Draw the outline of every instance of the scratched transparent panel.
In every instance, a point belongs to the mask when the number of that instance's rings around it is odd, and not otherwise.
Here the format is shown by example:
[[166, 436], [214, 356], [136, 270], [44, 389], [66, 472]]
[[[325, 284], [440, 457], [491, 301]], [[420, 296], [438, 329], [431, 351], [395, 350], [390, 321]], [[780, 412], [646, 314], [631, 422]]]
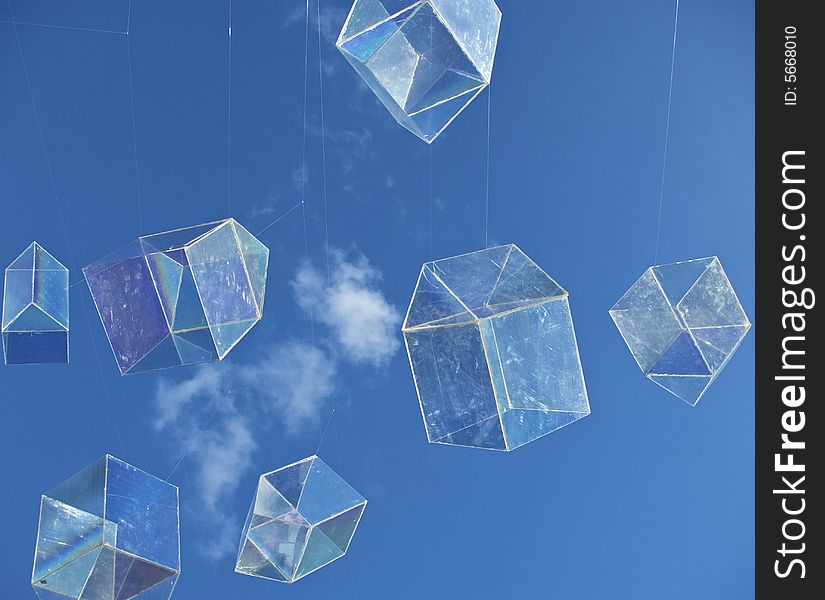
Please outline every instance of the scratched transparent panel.
[[234, 221], [233, 226], [238, 239], [251, 286], [260, 316], [263, 311], [269, 254], [269, 249], [238, 223]]
[[501, 12], [493, 0], [431, 0], [432, 5], [442, 17], [448, 29], [452, 32], [460, 46], [482, 75], [488, 82], [491, 78], [501, 19]]
[[661, 288], [651, 270], [647, 270], [610, 311], [611, 316], [642, 371], [646, 372], [670, 345], [682, 329], [681, 325]]
[[476, 318], [461, 302], [453, 292], [441, 281], [433, 270], [432, 265], [425, 265], [422, 269], [404, 324], [404, 328], [409, 328], [471, 322]]
[[516, 311], [491, 319], [492, 326], [499, 350], [509, 401], [510, 408], [544, 411], [557, 411], [589, 413], [589, 405], [569, 305], [566, 299], [560, 299]]
[[258, 311], [239, 245], [230, 222], [223, 225], [203, 237], [187, 249], [187, 255], [199, 296], [217, 348], [221, 357], [228, 352], [260, 317]]
[[487, 304], [501, 276], [502, 272], [514, 245], [506, 245], [435, 261], [428, 264], [432, 270], [461, 302], [472, 311]]
[[714, 259], [705, 271], [677, 305], [677, 311], [683, 318], [686, 326], [690, 328], [718, 326], [737, 326], [749, 325], [748, 319], [718, 259]]
[[172, 569], [179, 569], [178, 492], [177, 487], [114, 458], [109, 457], [106, 497], [106, 519], [118, 525], [118, 549], [136, 555]]
[[92, 551], [103, 544], [104, 530], [104, 518], [86, 512], [43, 495], [41, 501], [40, 519], [33, 576], [33, 582], [38, 582], [49, 578], [50, 574], [62, 568]]
[[317, 524], [358, 504], [364, 502], [364, 498], [336, 473], [320, 459], [316, 458], [312, 463], [304, 485], [297, 509], [312, 525]]
[[5, 332], [9, 327], [24, 310], [28, 306], [32, 303], [33, 297], [32, 291], [34, 272], [33, 270], [6, 270], [5, 275], [3, 305], [3, 320], [2, 327]]
[[436, 442], [449, 435], [473, 426], [498, 414], [489, 371], [478, 326], [474, 323], [468, 325], [448, 326], [431, 329], [404, 332], [430, 442]]

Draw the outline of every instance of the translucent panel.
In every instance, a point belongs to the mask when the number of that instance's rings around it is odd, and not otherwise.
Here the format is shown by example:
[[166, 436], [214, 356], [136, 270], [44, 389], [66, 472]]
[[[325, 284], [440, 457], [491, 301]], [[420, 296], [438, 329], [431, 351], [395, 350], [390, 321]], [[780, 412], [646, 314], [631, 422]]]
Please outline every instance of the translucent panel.
[[[417, 328], [406, 324], [403, 331], [430, 442], [509, 451], [590, 413], [589, 406], [566, 292], [515, 245], [511, 244], [428, 263], [433, 277], [463, 305], [470, 307], [476, 319], [470, 325], [457, 325], [446, 319], [436, 320]], [[424, 295], [420, 278], [406, 320], [420, 320], [419, 315], [441, 316], [435, 311], [428, 315], [435, 292]], [[507, 415], [508, 411], [538, 411], [540, 415]], [[566, 413], [555, 416], [543, 413]]]
[[290, 583], [341, 556], [346, 552], [367, 501], [342, 479], [317, 456], [313, 456], [261, 476], [255, 498], [243, 532], [235, 572]]
[[711, 377], [705, 376], [679, 375], [649, 375], [650, 379], [686, 402], [692, 405], [696, 404], [712, 381]]
[[432, 4], [456, 39], [462, 49], [487, 81], [491, 78], [501, 19], [501, 12], [493, 0], [431, 0]]
[[125, 373], [169, 335], [169, 328], [146, 261], [143, 257], [124, 260], [98, 269], [93, 265], [84, 269], [86, 279], [121, 373]]
[[238, 223], [234, 222], [233, 224], [245, 262], [246, 268], [259, 313], [262, 313], [264, 303], [269, 255], [269, 250], [257, 239]]
[[490, 320], [501, 361], [510, 408], [545, 411], [561, 411], [588, 414], [589, 407], [569, 305], [566, 299], [561, 299], [513, 312]]
[[342, 556], [344, 552], [325, 535], [325, 533], [318, 528], [314, 528], [311, 532], [305, 549], [295, 575], [296, 579], [302, 577]]
[[712, 257], [651, 267], [609, 312], [642, 369], [653, 381], [690, 404], [695, 405], [735, 351], [750, 328], [750, 323], [718, 259]]
[[332, 515], [338, 514], [357, 504], [364, 502], [364, 498], [343, 480], [330, 468], [322, 461], [316, 458], [313, 463], [307, 476], [297, 509], [311, 524], [316, 524], [327, 519]]
[[364, 503], [327, 520], [319, 524], [317, 529], [323, 532], [342, 552], [346, 552], [365, 508], [367, 503]]
[[711, 375], [710, 370], [689, 332], [683, 331], [677, 337], [668, 349], [664, 352], [660, 358], [650, 369], [650, 374]]
[[478, 324], [457, 326], [448, 326], [405, 333], [405, 338], [429, 438], [433, 443], [448, 435], [476, 424], [498, 414], [489, 371]]
[[404, 324], [405, 330], [421, 326], [431, 326], [471, 322], [475, 320], [475, 316], [467, 310], [453, 292], [449, 290], [433, 271], [431, 266], [425, 265], [422, 269]]
[[222, 356], [241, 338], [227, 334], [227, 328], [218, 332], [216, 328], [223, 325], [245, 321], [256, 320], [260, 318], [239, 245], [230, 223], [228, 222], [204, 237], [187, 249], [187, 255], [203, 308], [219, 353]]
[[99, 547], [69, 562], [64, 563], [61, 567], [47, 575], [41, 576], [37, 581], [36, 585], [41, 588], [73, 598], [79, 597], [83, 590], [86, 582], [92, 571], [100, 551]]
[[640, 368], [645, 372], [652, 366], [669, 346], [680, 332], [682, 328], [672, 308], [651, 271], [647, 270], [631, 288], [609, 312]]
[[700, 327], [743, 325], [749, 325], [748, 319], [719, 261], [715, 259], [677, 306], [677, 310], [684, 319], [686, 325], [691, 328]]
[[[173, 586], [164, 586], [164, 582], [177, 580], [179, 562], [177, 488], [112, 457], [104, 457], [55, 488], [43, 497], [32, 585], [42, 598], [41, 590], [59, 593], [73, 600], [106, 600], [134, 598], [148, 590], [156, 588], [155, 600], [168, 600]], [[78, 505], [106, 514], [106, 518], [81, 510]]]
[[693, 328], [691, 332], [698, 347], [713, 372], [720, 369], [742, 341], [749, 330], [749, 326], [724, 326], [726, 327]]
[[118, 549], [174, 569], [179, 568], [178, 521], [178, 488], [115, 458], [109, 458], [106, 498], [106, 519], [118, 525]]
[[655, 266], [651, 268], [655, 277], [658, 281], [671, 304], [675, 306], [697, 281], [714, 259], [710, 258], [691, 260], [667, 265]]
[[65, 327], [56, 321], [44, 311], [34, 304], [30, 304], [12, 321], [6, 329], [7, 332], [41, 332], [66, 331]]
[[167, 579], [149, 588], [135, 596], [131, 600], [168, 600], [174, 591], [178, 577], [174, 576]]
[[106, 457], [97, 460], [50, 490], [45, 495], [50, 498], [64, 503], [74, 508], [104, 518], [104, 493], [106, 482]]
[[303, 551], [309, 531], [308, 527], [276, 519], [251, 529], [248, 533], [248, 537], [268, 560], [282, 572], [292, 578], [299, 558]]
[[312, 459], [311, 457], [280, 469], [264, 476], [264, 478], [294, 507], [296, 507], [300, 498], [303, 488], [305, 482], [312, 464]]
[[35, 265], [35, 251], [36, 242], [32, 242], [7, 268], [7, 270], [33, 270]]
[[432, 142], [480, 91], [490, 83], [501, 15], [493, 0], [477, 0], [470, 5], [466, 0], [407, 2], [384, 0], [356, 0], [336, 44], [347, 59], [400, 124], [428, 143]]
[[3, 333], [3, 344], [6, 364], [10, 365], [17, 364], [64, 364], [69, 362], [68, 341], [68, 332], [48, 332], [42, 333], [32, 332], [14, 333]]
[[2, 326], [4, 331], [10, 326], [21, 312], [33, 302], [33, 294], [32, 290], [33, 282], [33, 271], [19, 270], [6, 270], [5, 275], [3, 306], [3, 315]]
[[[41, 500], [40, 519], [33, 576], [33, 582], [39, 582], [91, 552], [103, 544], [103, 518], [77, 509], [69, 505], [44, 496]], [[90, 562], [86, 575], [92, 567]], [[66, 591], [51, 587], [56, 591]]]
[[133, 244], [86, 267], [84, 272], [122, 375], [222, 359], [261, 317], [265, 292], [268, 249], [232, 219], [143, 237]]
[[502, 270], [514, 246], [507, 245], [462, 255], [429, 263], [430, 268], [463, 304], [472, 310], [482, 306], [486, 304], [501, 276]]
[[115, 551], [111, 548], [103, 546], [100, 550], [93, 568], [78, 600], [110, 600], [114, 598], [115, 571]]

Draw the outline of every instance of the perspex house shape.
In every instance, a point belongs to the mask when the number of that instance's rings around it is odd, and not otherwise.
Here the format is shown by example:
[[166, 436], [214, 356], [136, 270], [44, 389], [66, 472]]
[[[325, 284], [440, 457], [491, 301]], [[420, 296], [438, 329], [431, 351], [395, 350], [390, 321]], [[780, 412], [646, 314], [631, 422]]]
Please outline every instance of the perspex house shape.
[[39, 600], [169, 600], [180, 574], [179, 501], [177, 487], [108, 455], [86, 468], [42, 496], [32, 581]]
[[493, 0], [356, 0], [339, 36], [337, 47], [398, 123], [429, 144], [490, 84], [502, 14]]
[[515, 245], [510, 244], [424, 264], [404, 322], [403, 333], [429, 442], [510, 451], [588, 415], [590, 410], [567, 293]]
[[4, 358], [6, 364], [69, 363], [69, 270], [36, 242], [32, 242], [5, 270], [2, 315], [2, 331]]
[[217, 222], [141, 237], [130, 245], [84, 268], [84, 273], [121, 374], [126, 374], [223, 359], [230, 351], [262, 317], [269, 255], [268, 249], [236, 221], [230, 218]]
[[238, 573], [291, 584], [343, 556], [347, 551], [368, 502], [318, 457], [312, 456], [260, 477], [255, 497], [243, 530], [235, 569]]
[[746, 335], [751, 325], [718, 258], [707, 257], [648, 268], [609, 312], [638, 365], [648, 378], [694, 407], [730, 359]]

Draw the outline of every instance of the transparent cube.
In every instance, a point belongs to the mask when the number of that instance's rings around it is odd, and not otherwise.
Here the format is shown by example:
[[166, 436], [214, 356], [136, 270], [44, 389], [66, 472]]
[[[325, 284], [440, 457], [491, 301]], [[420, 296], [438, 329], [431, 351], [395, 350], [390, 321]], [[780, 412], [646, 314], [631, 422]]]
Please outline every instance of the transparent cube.
[[144, 472], [108, 454], [42, 496], [32, 583], [39, 600], [169, 600], [180, 574], [179, 530], [179, 504], [177, 487]]
[[69, 270], [37, 243], [33, 243], [5, 269], [2, 317], [2, 333], [5, 364], [69, 363]]
[[502, 13], [493, 0], [356, 0], [339, 36], [337, 47], [399, 123], [424, 141], [431, 143], [490, 82]]
[[269, 251], [264, 245], [232, 218], [216, 222], [142, 237], [130, 245], [84, 268], [84, 274], [121, 373], [126, 374], [222, 359], [262, 317]]
[[318, 457], [312, 456], [260, 477], [255, 497], [244, 527], [235, 569], [237, 573], [288, 583], [294, 582], [341, 557], [346, 553], [365, 508], [367, 501]]
[[429, 441], [435, 443], [510, 451], [588, 415], [590, 411], [567, 293], [516, 246], [510, 244], [424, 264], [402, 328]]
[[710, 257], [649, 267], [609, 312], [642, 372], [650, 379], [689, 404], [694, 406], [722, 370], [748, 332], [751, 325], [718, 258]]

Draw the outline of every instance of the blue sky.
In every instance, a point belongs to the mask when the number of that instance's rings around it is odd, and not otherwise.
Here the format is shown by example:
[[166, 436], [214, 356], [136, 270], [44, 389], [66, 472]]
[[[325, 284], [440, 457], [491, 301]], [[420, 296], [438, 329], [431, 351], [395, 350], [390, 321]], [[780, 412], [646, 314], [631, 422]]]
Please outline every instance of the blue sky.
[[[655, 0], [499, 2], [504, 16], [492, 87], [488, 235], [491, 244], [515, 242], [569, 291], [593, 415], [508, 455], [428, 445], [400, 334], [400, 323], [422, 262], [479, 249], [485, 244], [487, 93], [481, 95], [430, 148], [394, 123], [333, 46], [350, 1], [322, 0], [321, 18], [326, 164], [326, 202], [322, 148], [317, 25], [311, 23], [306, 128], [306, 179], [302, 186], [305, 5], [299, 0], [234, 0], [231, 78], [231, 137], [228, 125], [228, 2], [134, 0], [129, 37], [133, 97], [130, 88], [126, 35], [18, 25], [31, 96], [12, 25], [0, 21], [0, 190], [4, 217], [0, 259], [5, 266], [35, 238], [71, 269], [71, 283], [81, 281], [80, 268], [138, 236], [233, 215], [256, 233], [305, 198], [306, 202], [259, 236], [272, 251], [264, 319], [222, 364], [121, 378], [84, 283], [71, 288], [71, 366], [0, 367], [0, 447], [5, 487], [0, 499], [1, 597], [34, 598], [29, 586], [40, 493], [107, 452], [181, 486], [183, 571], [175, 599], [376, 598], [736, 599], [753, 597], [753, 332], [695, 410], [643, 378], [606, 312], [654, 259], [674, 4]], [[659, 262], [719, 255], [749, 315], [753, 316], [753, 5], [745, 0], [685, 0], [681, 7]], [[314, 453], [333, 406], [335, 410], [319, 454], [371, 502], [347, 557], [290, 587], [233, 574], [233, 550], [259, 474]], [[125, 32], [129, 0], [10, 0], [16, 21]], [[222, 407], [201, 436], [191, 442], [217, 406]], [[0, 0], [0, 20], [10, 21], [9, 3]], [[307, 266], [302, 215], [306, 215]], [[326, 233], [330, 249], [327, 285]]]

